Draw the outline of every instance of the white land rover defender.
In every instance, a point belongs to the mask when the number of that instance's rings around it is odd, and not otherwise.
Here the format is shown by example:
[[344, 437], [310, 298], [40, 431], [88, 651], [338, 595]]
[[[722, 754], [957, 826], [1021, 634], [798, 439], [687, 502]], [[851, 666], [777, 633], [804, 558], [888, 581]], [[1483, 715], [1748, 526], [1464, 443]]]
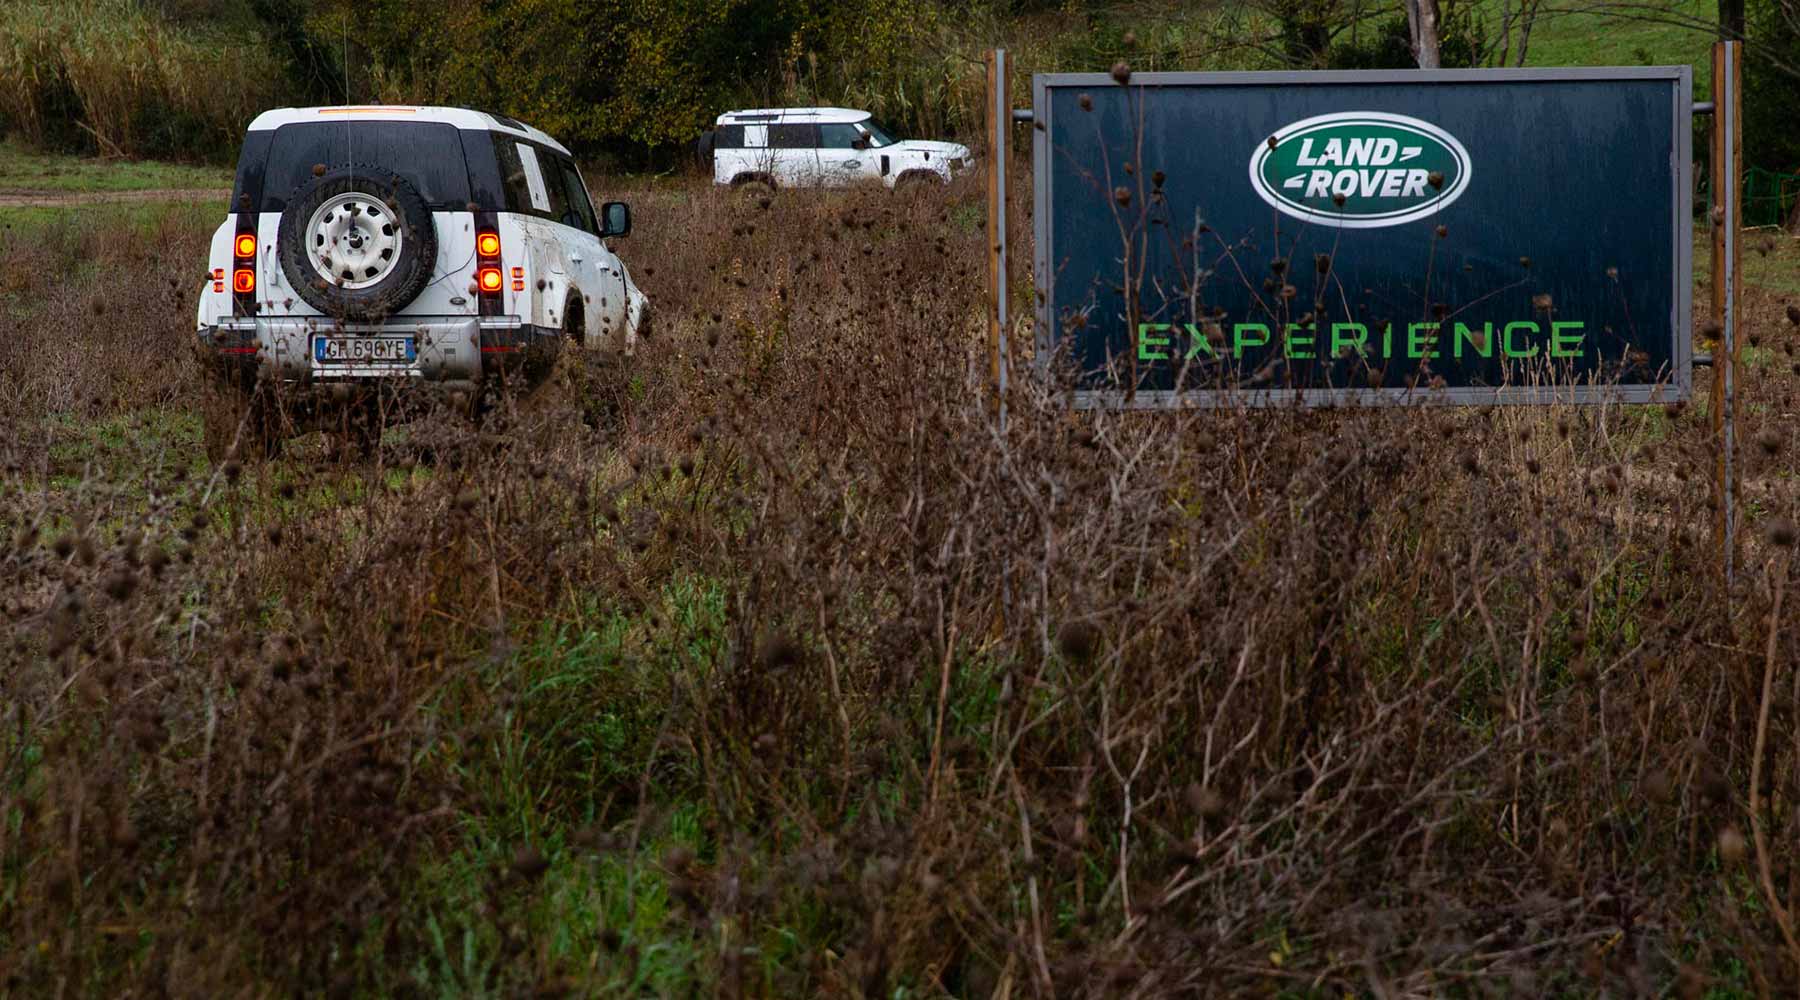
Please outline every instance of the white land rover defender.
[[917, 181], [946, 182], [973, 164], [969, 148], [955, 143], [900, 139], [874, 121], [869, 112], [838, 108], [793, 108], [734, 111], [718, 116], [715, 129], [702, 138], [702, 154], [711, 156], [716, 185], [760, 184], [775, 187], [845, 186], [856, 183], [878, 181], [891, 188]]
[[268, 436], [268, 398], [366, 397], [355, 390], [405, 383], [464, 391], [470, 399], [507, 377], [536, 381], [564, 345], [615, 355], [628, 354], [650, 323], [648, 301], [605, 241], [630, 232], [630, 211], [624, 203], [605, 203], [597, 213], [569, 151], [545, 133], [504, 116], [457, 108], [375, 106], [272, 109], [251, 122], [239, 158], [230, 216], [215, 234], [198, 311], [199, 343], [238, 406], [235, 420], [208, 417], [208, 450], [217, 458], [235, 440]]

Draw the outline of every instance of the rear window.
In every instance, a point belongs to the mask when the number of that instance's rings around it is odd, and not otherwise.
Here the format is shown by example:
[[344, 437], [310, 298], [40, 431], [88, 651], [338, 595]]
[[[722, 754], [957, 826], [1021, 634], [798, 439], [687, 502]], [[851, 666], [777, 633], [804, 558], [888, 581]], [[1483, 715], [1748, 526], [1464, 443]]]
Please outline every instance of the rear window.
[[741, 124], [719, 126], [716, 131], [714, 145], [714, 149], [740, 149], [745, 147], [745, 126]]
[[414, 185], [433, 210], [463, 210], [472, 199], [467, 165], [457, 128], [446, 123], [416, 122], [353, 121], [288, 124], [273, 132], [262, 189], [261, 212], [282, 212], [290, 195], [312, 177], [315, 165], [323, 164], [329, 171], [352, 165], [402, 177]]

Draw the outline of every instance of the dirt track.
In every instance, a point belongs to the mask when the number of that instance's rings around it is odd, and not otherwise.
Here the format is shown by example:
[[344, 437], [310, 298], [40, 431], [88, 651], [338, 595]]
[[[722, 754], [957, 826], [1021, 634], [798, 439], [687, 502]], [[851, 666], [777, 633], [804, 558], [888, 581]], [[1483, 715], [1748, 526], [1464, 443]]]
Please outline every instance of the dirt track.
[[0, 190], [0, 208], [64, 207], [122, 202], [184, 201], [188, 202], [211, 201], [223, 202], [229, 199], [230, 191], [226, 189], [146, 189], [142, 190], [85, 192], [14, 190]]

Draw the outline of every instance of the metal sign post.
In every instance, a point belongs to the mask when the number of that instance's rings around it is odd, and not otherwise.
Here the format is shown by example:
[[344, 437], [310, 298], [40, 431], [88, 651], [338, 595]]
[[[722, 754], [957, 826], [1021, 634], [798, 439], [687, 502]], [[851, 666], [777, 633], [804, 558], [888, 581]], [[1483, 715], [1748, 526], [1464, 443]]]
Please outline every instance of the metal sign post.
[[1040, 364], [1066, 378], [1076, 407], [1157, 408], [1194, 406], [1664, 402], [1688, 398], [1692, 381], [1692, 69], [1671, 66], [1440, 71], [1046, 74], [1033, 77], [1035, 240]]
[[1714, 539], [1722, 561], [1722, 572], [1728, 586], [1734, 581], [1737, 560], [1736, 515], [1739, 470], [1736, 455], [1735, 425], [1738, 417], [1737, 379], [1741, 348], [1736, 332], [1741, 273], [1738, 264], [1738, 241], [1741, 222], [1741, 41], [1716, 42], [1712, 54], [1712, 69], [1714, 114], [1711, 145], [1712, 325], [1720, 337], [1713, 351], [1713, 379], [1710, 413], [1717, 444], [1714, 474]]
[[987, 348], [990, 362], [990, 379], [997, 395], [997, 411], [1002, 432], [1005, 428], [1008, 371], [1007, 260], [1007, 189], [1008, 142], [1011, 119], [1006, 51], [996, 48], [987, 54], [988, 118], [989, 153], [987, 175], [987, 228], [990, 289]]

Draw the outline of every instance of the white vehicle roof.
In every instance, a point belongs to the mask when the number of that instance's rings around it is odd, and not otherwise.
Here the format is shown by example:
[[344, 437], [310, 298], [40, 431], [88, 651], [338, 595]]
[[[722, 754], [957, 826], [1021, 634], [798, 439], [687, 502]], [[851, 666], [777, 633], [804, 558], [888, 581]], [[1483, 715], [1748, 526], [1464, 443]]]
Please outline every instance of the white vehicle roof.
[[718, 117], [715, 124], [753, 124], [801, 122], [810, 123], [852, 123], [864, 121], [871, 117], [869, 111], [831, 107], [811, 107], [805, 108], [751, 109], [726, 112]]
[[270, 109], [257, 116], [248, 127], [248, 131], [271, 130], [292, 123], [327, 121], [417, 121], [446, 123], [463, 130], [488, 130], [526, 137], [569, 155], [567, 148], [542, 131], [517, 120], [486, 112], [451, 107], [395, 105], [342, 106]]

